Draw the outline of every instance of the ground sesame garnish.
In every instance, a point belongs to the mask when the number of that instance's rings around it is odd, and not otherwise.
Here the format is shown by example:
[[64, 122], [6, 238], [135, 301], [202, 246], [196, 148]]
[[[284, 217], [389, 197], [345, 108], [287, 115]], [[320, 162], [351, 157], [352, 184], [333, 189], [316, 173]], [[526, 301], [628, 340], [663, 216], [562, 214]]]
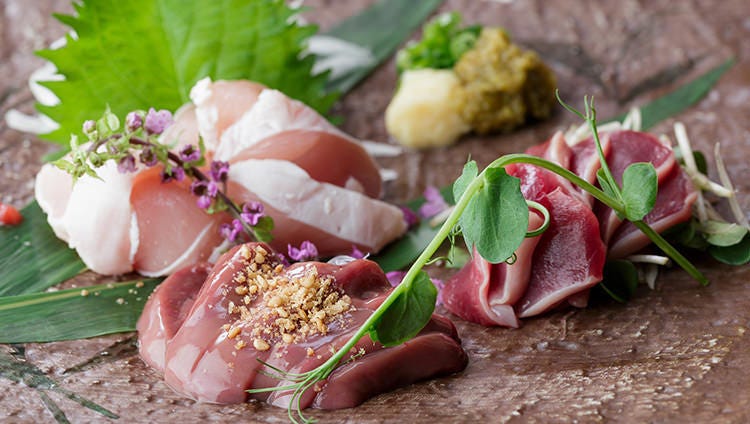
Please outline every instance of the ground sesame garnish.
[[[239, 256], [246, 262], [244, 268], [233, 277], [234, 293], [242, 297], [241, 303], [237, 304], [233, 301], [228, 302], [227, 311], [235, 320], [232, 324], [222, 326], [222, 330], [227, 331], [227, 338], [239, 340], [235, 345], [236, 350], [244, 348], [247, 344], [243, 339], [252, 340], [252, 347], [259, 351], [266, 351], [275, 343], [291, 344], [299, 342], [310, 336], [317, 334], [324, 335], [328, 332], [328, 326], [353, 308], [350, 298], [336, 287], [332, 277], [319, 275], [316, 266], [305, 266], [297, 269], [291, 274], [284, 274], [284, 267], [275, 256], [259, 245], [252, 249], [247, 245], [240, 247]], [[310, 357], [316, 352], [308, 348], [307, 352]]]
[[118, 298], [114, 301], [119, 305], [123, 305], [125, 302], [124, 298]]
[[143, 281], [139, 281], [135, 283], [135, 287], [137, 288], [141, 288], [144, 287], [144, 283]]
[[89, 291], [85, 289], [82, 289], [80, 293], [81, 296], [85, 297], [89, 295]]

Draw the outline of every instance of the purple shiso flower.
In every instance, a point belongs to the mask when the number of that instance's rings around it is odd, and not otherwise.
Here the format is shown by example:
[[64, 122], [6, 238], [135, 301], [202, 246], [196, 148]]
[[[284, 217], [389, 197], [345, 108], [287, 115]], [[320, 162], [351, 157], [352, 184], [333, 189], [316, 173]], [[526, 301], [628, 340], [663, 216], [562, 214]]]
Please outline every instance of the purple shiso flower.
[[[264, 215], [264, 206], [259, 202], [251, 201], [244, 204], [242, 210], [241, 217], [244, 222], [252, 226], [257, 225], [259, 221]], [[315, 253], [317, 256], [317, 249]]]
[[161, 110], [157, 111], [153, 108], [150, 108], [145, 119], [145, 128], [148, 133], [158, 135], [162, 133], [173, 121], [171, 112], [167, 110]]
[[135, 131], [139, 129], [143, 126], [143, 119], [139, 113], [134, 111], [130, 112], [126, 115], [126, 126], [127, 130], [131, 132]]
[[306, 240], [301, 243], [300, 248], [297, 248], [291, 245], [288, 245], [288, 256], [293, 260], [298, 262], [310, 260], [317, 258], [318, 254], [318, 251], [315, 245], [311, 242]]
[[399, 285], [406, 274], [406, 272], [402, 271], [391, 271], [387, 273], [386, 272], [386, 277], [393, 288]]
[[201, 151], [197, 148], [192, 145], [186, 145], [180, 150], [179, 155], [180, 159], [186, 163], [193, 162], [200, 160], [201, 156]]
[[357, 259], [361, 259], [365, 258], [365, 254], [360, 250], [359, 249], [356, 245], [352, 245], [352, 251], [350, 255], [352, 257]]
[[168, 173], [165, 169], [161, 174], [162, 183], [166, 183], [172, 181], [182, 181], [185, 177], [185, 172], [183, 168], [179, 167], [173, 167]]
[[199, 196], [196, 202], [197, 206], [201, 209], [207, 209], [211, 206], [212, 202], [212, 198], [210, 196], [204, 195], [200, 195], [202, 196]]
[[231, 223], [227, 223], [221, 224], [220, 229], [220, 234], [226, 239], [231, 242], [235, 241], [240, 233], [244, 230], [242, 223], [238, 219], [234, 219]]
[[419, 220], [419, 216], [415, 213], [409, 208], [405, 206], [399, 206], [403, 214], [403, 218], [406, 224], [408, 229], [418, 224]]
[[448, 208], [448, 205], [437, 188], [433, 186], [428, 186], [423, 193], [426, 201], [419, 209], [419, 214], [424, 218], [432, 218]]
[[93, 133], [96, 129], [96, 122], [93, 120], [87, 120], [83, 123], [82, 128], [82, 130], [84, 134], [89, 135]]
[[149, 167], [155, 166], [158, 162], [158, 159], [151, 147], [147, 146], [141, 151], [140, 156], [140, 162]]
[[218, 161], [212, 161], [209, 173], [212, 179], [217, 182], [224, 182], [226, 181], [229, 169], [229, 164], [226, 162], [216, 160]]
[[119, 160], [117, 165], [119, 173], [128, 173], [136, 171], [136, 164], [134, 156], [128, 154]]

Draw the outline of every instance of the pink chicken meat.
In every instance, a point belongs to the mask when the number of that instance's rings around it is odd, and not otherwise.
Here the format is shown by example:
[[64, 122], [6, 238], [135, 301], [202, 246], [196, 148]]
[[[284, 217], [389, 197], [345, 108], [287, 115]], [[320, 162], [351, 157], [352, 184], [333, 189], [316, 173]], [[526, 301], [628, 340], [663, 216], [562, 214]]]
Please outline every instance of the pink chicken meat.
[[[188, 268], [170, 276], [152, 295], [138, 324], [140, 352], [145, 361], [165, 375], [166, 382], [177, 391], [200, 401], [219, 403], [243, 402], [253, 397], [284, 408], [289, 404], [292, 394], [287, 391], [249, 395], [246, 389], [282, 386], [289, 383], [263, 375], [261, 361], [295, 374], [308, 371], [327, 361], [332, 349], [343, 345], [359, 326], [386, 297], [392, 288], [377, 264], [366, 260], [355, 260], [343, 266], [315, 262], [295, 264], [287, 268], [277, 262], [270, 246], [252, 243], [236, 247], [225, 254], [210, 271], [205, 267]], [[300, 406], [333, 409], [356, 406], [374, 395], [424, 379], [459, 372], [466, 366], [467, 360], [452, 322], [438, 315], [433, 315], [432, 319], [416, 338], [398, 347], [385, 348], [365, 337], [356, 345], [357, 358], [335, 370], [325, 381], [302, 395]]]

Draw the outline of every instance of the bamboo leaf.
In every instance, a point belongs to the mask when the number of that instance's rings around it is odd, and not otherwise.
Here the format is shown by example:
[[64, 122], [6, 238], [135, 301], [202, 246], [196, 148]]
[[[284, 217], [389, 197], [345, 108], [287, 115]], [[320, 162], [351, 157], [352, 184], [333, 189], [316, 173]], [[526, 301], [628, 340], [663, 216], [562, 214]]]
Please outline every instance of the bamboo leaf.
[[23, 223], [14, 227], [0, 227], [0, 296], [9, 296], [42, 291], [74, 276], [83, 271], [86, 267], [73, 250], [69, 248], [65, 243], [57, 238], [47, 223], [46, 216], [35, 201], [24, 208], [21, 212], [24, 217]]
[[[646, 130], [671, 117], [677, 115], [696, 103], [706, 95], [718, 81], [721, 76], [732, 67], [735, 62], [735, 59], [730, 59], [688, 83], [665, 95], [654, 100], [641, 108], [642, 122], [642, 129]], [[626, 114], [623, 114], [611, 120], [623, 121]]]
[[114, 283], [51, 292], [27, 294], [0, 298], [0, 343], [44, 342], [85, 338], [114, 333], [133, 331], [148, 296], [162, 279], [143, 280]]
[[353, 43], [370, 50], [375, 60], [370, 63], [329, 81], [326, 87], [329, 91], [346, 93], [391, 55], [398, 47], [444, 0], [425, 0], [415, 1], [393, 0], [381, 0], [360, 13], [345, 20], [326, 33], [329, 35]]

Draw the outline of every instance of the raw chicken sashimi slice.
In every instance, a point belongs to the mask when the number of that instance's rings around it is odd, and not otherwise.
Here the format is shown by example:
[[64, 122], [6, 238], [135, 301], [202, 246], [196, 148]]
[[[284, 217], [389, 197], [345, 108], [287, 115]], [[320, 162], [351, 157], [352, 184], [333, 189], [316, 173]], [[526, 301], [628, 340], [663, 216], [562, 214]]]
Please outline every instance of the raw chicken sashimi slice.
[[129, 194], [133, 184], [134, 174], [129, 173], [125, 174], [119, 172], [115, 161], [108, 161], [96, 171], [100, 179], [87, 176], [79, 178], [72, 190], [61, 222], [68, 235], [68, 243], [70, 247], [76, 249], [78, 254], [87, 267], [98, 273], [111, 275], [127, 273], [133, 270], [132, 261], [139, 244], [139, 235], [135, 217], [129, 201]]
[[[571, 159], [569, 169], [574, 173], [590, 183], [595, 185], [597, 181], [596, 174], [601, 167], [601, 163], [598, 154], [593, 138], [588, 138], [572, 146], [571, 149], [573, 153]], [[607, 159], [611, 146], [609, 133], [604, 133], [600, 138], [603, 156]], [[592, 195], [578, 187], [575, 189], [582, 194], [583, 198], [588, 205], [592, 207], [594, 203], [594, 199]]]
[[175, 335], [191, 308], [197, 295], [207, 278], [211, 270], [211, 266], [205, 262], [196, 265], [178, 270], [161, 283], [150, 296], [148, 301], [150, 312], [142, 315], [138, 322], [137, 329], [139, 333], [139, 351], [143, 360], [149, 365], [163, 373], [167, 341]]
[[[671, 173], [660, 184], [657, 198], [654, 207], [644, 219], [656, 232], [660, 233], [678, 224], [688, 221], [692, 215], [692, 207], [697, 198], [698, 194], [687, 174], [678, 166], [674, 166]], [[612, 258], [622, 258], [636, 252], [651, 243], [651, 240], [631, 223], [627, 222], [619, 227], [610, 241], [608, 256]]]
[[[319, 263], [301, 263], [273, 272], [280, 280], [264, 277], [263, 282], [288, 281], [314, 273], [323, 278], [332, 278], [333, 289], [351, 300], [351, 308], [325, 325], [323, 330], [286, 343], [272, 331], [261, 336], [270, 342], [264, 347], [255, 349], [256, 327], [268, 329], [267, 323], [274, 322], [272, 314], [267, 322], [261, 317], [269, 310], [263, 289], [246, 298], [237, 293], [245, 280], [254, 278], [248, 271], [250, 264], [261, 262], [269, 265], [267, 273], [277, 269], [270, 247], [253, 243], [232, 249], [220, 258], [199, 291], [191, 280], [200, 273], [182, 272], [169, 278], [147, 304], [138, 325], [141, 353], [150, 364], [163, 364], [166, 382], [177, 391], [202, 401], [221, 403], [245, 402], [248, 398], [247, 389], [282, 386], [287, 383], [260, 374], [260, 360], [291, 372], [305, 372], [326, 361], [336, 347], [343, 345], [357, 328], [385, 298], [392, 288], [376, 263], [359, 259], [342, 266]], [[337, 370], [314, 390], [308, 390], [301, 398], [299, 408], [311, 406], [327, 409], [354, 407], [373, 395], [426, 378], [458, 372], [466, 366], [467, 357], [462, 349], [454, 326], [444, 318], [434, 315], [432, 319], [416, 338], [399, 347], [387, 349], [365, 337], [357, 345], [355, 350], [360, 357]], [[284, 408], [290, 403], [289, 392], [256, 393], [251, 396]], [[150, 357], [159, 349], [147, 350], [143, 346], [155, 346], [162, 343], [166, 346], [163, 359]], [[188, 294], [182, 282], [185, 278], [196, 294]], [[258, 247], [270, 254], [257, 261]], [[239, 304], [249, 313], [243, 316], [236, 311]], [[402, 361], [414, 365], [409, 367], [393, 366]], [[236, 326], [240, 331], [229, 335], [230, 326]], [[240, 341], [248, 341], [248, 345], [239, 345]], [[356, 378], [368, 376], [381, 378]]]
[[571, 196], [558, 188], [543, 198], [533, 199], [543, 204], [550, 212], [550, 226], [541, 236], [534, 252], [528, 288], [524, 296], [516, 305], [519, 317], [527, 317], [537, 315], [549, 310], [571, 297], [591, 287], [601, 281], [607, 248], [600, 239], [598, 222], [590, 208], [576, 197]]
[[[617, 131], [609, 134], [610, 146], [607, 163], [614, 178], [618, 185], [622, 185], [622, 177], [626, 168], [630, 165], [637, 162], [651, 162], [655, 167], [659, 184], [663, 181], [675, 165], [675, 158], [672, 150], [650, 134], [632, 131]], [[607, 245], [613, 235], [622, 222], [611, 208], [597, 202], [595, 206], [595, 212], [600, 223], [602, 239]]]
[[261, 92], [253, 106], [245, 110], [244, 114], [221, 134], [220, 143], [216, 149], [215, 158], [219, 160], [230, 161], [241, 152], [249, 148], [255, 144], [278, 133], [291, 130], [304, 130], [328, 132], [339, 136], [353, 143], [358, 143], [355, 139], [344, 133], [331, 124], [314, 110], [303, 103], [288, 97], [277, 90], [266, 89]]
[[213, 82], [207, 77], [197, 82], [190, 92], [190, 97], [195, 106], [195, 112], [198, 128], [207, 150], [214, 152], [219, 146], [219, 142], [224, 131], [233, 124], [247, 111], [254, 105], [260, 94], [266, 87], [256, 82], [242, 80]]
[[[540, 238], [538, 237], [526, 238], [515, 252], [516, 260], [511, 264], [506, 263], [492, 264], [483, 259], [475, 249], [471, 261], [446, 282], [442, 291], [443, 304], [452, 313], [466, 320], [488, 326], [494, 325], [512, 327], [520, 326], [512, 305], [525, 294], [529, 280], [534, 250]], [[533, 211], [529, 216], [529, 229], [533, 230], [539, 228], [544, 221]]]
[[178, 109], [175, 113], [173, 118], [173, 122], [162, 134], [159, 139], [159, 142], [170, 147], [171, 150], [178, 150], [182, 147], [188, 145], [199, 146], [199, 137], [198, 123], [196, 117], [195, 105], [191, 103], [187, 103]]
[[[381, 190], [381, 178], [377, 165], [362, 146], [330, 132], [303, 130], [290, 130], [273, 135], [240, 152], [231, 161], [236, 163], [246, 159], [271, 159], [288, 160], [303, 169], [316, 181], [328, 183], [363, 193], [370, 197], [379, 198]], [[337, 158], [334, 160], [321, 160], [321, 158]]]
[[35, 180], [35, 197], [40, 207], [47, 215], [47, 220], [57, 237], [67, 242], [69, 238], [68, 232], [63, 220], [73, 188], [73, 179], [68, 173], [51, 164], [47, 163], [42, 166]]
[[168, 275], [178, 269], [207, 259], [211, 256], [213, 249], [222, 243], [222, 238], [219, 232], [219, 225], [230, 220], [229, 216], [224, 213], [210, 215], [196, 206], [196, 197], [191, 193], [188, 181], [162, 183], [160, 167], [154, 167], [139, 173], [135, 178], [129, 198], [136, 216], [140, 239], [139, 245], [133, 261], [134, 268], [143, 275], [148, 276]]
[[291, 162], [271, 159], [260, 160], [250, 159], [231, 165], [229, 173], [230, 186], [229, 191], [231, 197], [240, 201], [257, 200], [264, 204], [267, 214], [275, 220], [273, 247], [285, 251], [287, 244], [298, 245], [306, 239], [316, 244], [320, 255], [324, 257], [351, 251], [351, 246], [355, 245], [367, 252], [377, 252], [386, 244], [403, 234], [407, 229], [402, 212], [398, 207], [334, 185], [315, 181], [302, 169]]

